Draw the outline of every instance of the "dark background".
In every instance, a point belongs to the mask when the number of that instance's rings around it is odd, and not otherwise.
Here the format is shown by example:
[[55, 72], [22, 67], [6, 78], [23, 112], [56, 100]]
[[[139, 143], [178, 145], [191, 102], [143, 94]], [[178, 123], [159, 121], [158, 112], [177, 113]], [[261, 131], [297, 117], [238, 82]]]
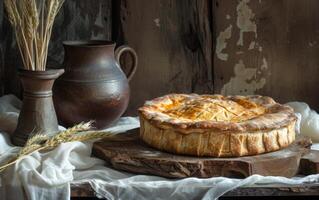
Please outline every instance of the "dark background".
[[[67, 0], [56, 20], [49, 50], [49, 66], [55, 67], [60, 66], [63, 60], [63, 52], [62, 41], [66, 40], [93, 39], [104, 39], [113, 40], [120, 44], [127, 44], [135, 49], [139, 56], [139, 64], [137, 72], [131, 83], [131, 99], [127, 114], [135, 114], [137, 108], [146, 100], [171, 92], [198, 93], [249, 94], [253, 93], [271, 96], [281, 102], [296, 100], [308, 102], [313, 108], [319, 109], [317, 88], [319, 81], [319, 11], [319, 1], [314, 0], [175, 0]], [[15, 70], [22, 65], [10, 25], [6, 18], [2, 0], [0, 6], [0, 94], [13, 93], [21, 97], [21, 87]], [[123, 69], [127, 71], [131, 61], [129, 56], [124, 57], [122, 64]], [[242, 43], [239, 41], [242, 31]]]

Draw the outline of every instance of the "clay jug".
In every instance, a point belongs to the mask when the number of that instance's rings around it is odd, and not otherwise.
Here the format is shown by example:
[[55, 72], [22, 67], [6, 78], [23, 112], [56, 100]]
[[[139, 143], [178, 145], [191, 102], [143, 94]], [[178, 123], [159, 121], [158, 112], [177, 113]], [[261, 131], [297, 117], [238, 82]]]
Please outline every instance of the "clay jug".
[[[125, 111], [128, 105], [130, 92], [128, 82], [135, 73], [137, 66], [137, 56], [135, 51], [131, 48], [127, 46], [120, 46], [115, 50], [116, 43], [108, 41], [67, 41], [63, 43], [65, 51], [64, 66], [65, 72], [56, 82], [53, 89], [54, 95], [53, 94], [54, 103], [59, 123], [65, 127], [69, 127], [81, 122], [86, 122], [91, 120], [95, 121], [94, 125], [98, 130], [106, 127], [118, 119]], [[131, 53], [133, 61], [131, 69], [127, 76], [124, 73], [119, 66], [121, 55], [125, 52]]]

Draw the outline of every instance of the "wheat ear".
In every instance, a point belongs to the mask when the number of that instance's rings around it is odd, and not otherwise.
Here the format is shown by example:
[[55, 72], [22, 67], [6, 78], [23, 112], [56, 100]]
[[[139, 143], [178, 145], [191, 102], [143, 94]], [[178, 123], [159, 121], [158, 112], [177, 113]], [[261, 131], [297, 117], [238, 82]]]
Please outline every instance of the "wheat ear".
[[113, 135], [108, 132], [103, 132], [89, 131], [92, 126], [92, 121], [91, 121], [87, 123], [81, 123], [75, 126], [64, 131], [61, 131], [56, 135], [49, 138], [46, 136], [41, 134], [37, 134], [30, 138], [26, 143], [25, 147], [22, 148], [14, 159], [12, 159], [4, 165], [0, 167], [0, 172], [22, 159], [36, 151], [47, 150], [51, 149], [61, 144], [66, 142], [79, 141], [83, 141], [108, 137]]

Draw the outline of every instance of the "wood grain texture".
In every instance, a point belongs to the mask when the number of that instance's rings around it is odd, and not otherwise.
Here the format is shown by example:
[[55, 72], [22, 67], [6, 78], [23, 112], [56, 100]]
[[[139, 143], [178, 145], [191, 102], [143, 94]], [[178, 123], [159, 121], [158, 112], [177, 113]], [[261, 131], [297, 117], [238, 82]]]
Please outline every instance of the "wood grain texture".
[[304, 175], [318, 174], [319, 172], [319, 151], [317, 150], [311, 150], [309, 153], [304, 156], [303, 157], [300, 161], [300, 173]]
[[[319, 14], [317, 10], [319, 2], [315, 0], [300, 1], [296, 0], [242, 0], [238, 1], [228, 0], [214, 0], [213, 7], [216, 40], [214, 60], [214, 88], [216, 93], [236, 94], [243, 94], [256, 93], [271, 96], [282, 103], [295, 100], [308, 102], [313, 108], [319, 109], [318, 99], [319, 95], [316, 87], [319, 83], [318, 74], [319, 76], [319, 57], [317, 56], [319, 51]], [[247, 31], [243, 33], [243, 44], [239, 45], [240, 31], [244, 29]], [[227, 60], [221, 60], [220, 49], [222, 49], [222, 56], [228, 54]], [[229, 39], [226, 37], [229, 32], [231, 32]], [[252, 31], [256, 25], [256, 33]], [[241, 26], [237, 25], [240, 18]], [[220, 45], [227, 44], [224, 48]]]
[[307, 196], [319, 196], [319, 185], [317, 184], [306, 184], [290, 186], [278, 184], [272, 184], [265, 187], [245, 187], [237, 188], [231, 191], [227, 192], [224, 196], [227, 197], [255, 197], [266, 196], [271, 197], [278, 196], [276, 197], [295, 196], [304, 196], [304, 198], [307, 198]]
[[173, 154], [161, 151], [151, 147], [142, 141], [138, 136], [139, 129], [129, 131], [127, 134], [122, 134], [103, 140], [96, 142], [93, 147], [93, 155], [105, 160], [115, 169], [122, 170], [138, 174], [148, 174], [171, 178], [176, 178], [195, 177], [204, 178], [221, 176], [235, 178], [240, 178], [247, 177], [254, 174], [258, 174], [266, 176], [278, 176], [291, 177], [296, 175], [299, 169], [299, 159], [310, 150], [306, 148], [312, 143], [309, 139], [301, 138], [288, 147], [274, 152], [251, 156], [228, 158], [202, 157], [179, 155]]
[[[319, 5], [319, 1], [313, 0], [302, 1], [296, 0], [194, 0], [181, 1], [177, 0], [156, 0], [151, 3], [145, 0], [121, 0], [117, 1], [107, 0], [97, 0], [93, 3], [89, 0], [68, 0], [57, 17], [53, 32], [49, 55], [49, 66], [56, 67], [60, 65], [63, 59], [62, 41], [80, 39], [114, 39], [120, 44], [126, 43], [135, 48], [139, 55], [139, 68], [131, 83], [132, 93], [131, 101], [127, 114], [135, 114], [137, 108], [146, 100], [171, 92], [200, 93], [214, 93], [241, 94], [257, 93], [270, 96], [281, 102], [285, 102], [294, 100], [305, 101], [315, 108], [319, 109], [316, 87], [319, 82], [317, 78], [319, 74], [319, 58], [317, 54], [319, 50], [319, 27], [318, 23], [319, 15], [316, 9]], [[0, 94], [9, 93], [20, 94], [21, 88], [16, 73], [16, 69], [21, 63], [11, 28], [4, 14], [3, 3], [0, 3]], [[127, 71], [130, 61], [129, 56], [124, 56], [123, 69]], [[242, 31], [242, 45], [239, 40]], [[241, 25], [237, 25], [241, 18]]]
[[49, 61], [48, 65], [53, 67], [60, 66], [63, 60], [64, 56], [64, 52], [62, 42], [66, 40], [76, 40], [105, 39], [110, 40], [112, 31], [111, 29], [112, 25], [112, 0], [94, 0], [93, 4], [91, 0], [67, 0], [64, 5], [56, 19], [53, 32], [49, 50]]
[[0, 87], [0, 94], [12, 93], [16, 95], [20, 96], [21, 92], [21, 88], [19, 80], [17, 74], [17, 70], [22, 64], [19, 52], [16, 44], [15, 37], [10, 24], [7, 18], [3, 3], [2, 1], [0, 4], [0, 74], [1, 78]]
[[[298, 196], [306, 198], [309, 196], [319, 196], [319, 184], [306, 184], [290, 186], [278, 184], [272, 184], [265, 187], [258, 186], [254, 187], [240, 187], [228, 192], [223, 195], [220, 199], [224, 199], [222, 197], [227, 197], [231, 198], [240, 197], [244, 197], [245, 199], [249, 199], [249, 197], [253, 197], [254, 200], [257, 197], [272, 197], [276, 196], [277, 197]], [[86, 183], [79, 185], [75, 185], [71, 184], [71, 195], [72, 199], [82, 197], [94, 197], [95, 193], [90, 184]], [[202, 197], [197, 197], [200, 198]]]
[[[112, 21], [111, 16], [112, 4], [112, 0], [95, 0], [93, 4], [91, 0], [67, 0], [56, 19], [49, 48], [48, 62], [48, 66], [55, 68], [60, 66], [63, 60], [64, 54], [62, 43], [65, 40], [77, 40], [100, 39], [111, 39], [111, 33]], [[22, 65], [20, 56], [16, 44], [12, 29], [6, 17], [2, 1], [0, 4], [0, 72], [1, 76], [0, 89], [1, 94], [13, 93], [19, 97], [21, 94], [21, 88], [19, 80], [17, 76], [17, 69]]]
[[180, 92], [188, 93], [192, 92], [201, 93], [208, 93], [212, 92], [213, 84], [212, 58], [211, 9], [210, 0], [189, 0], [185, 1], [173, 0], [169, 1], [165, 0], [155, 0], [150, 3], [146, 0], [135, 1], [121, 0], [117, 7], [119, 9], [120, 24], [116, 25], [119, 30], [114, 32], [119, 35], [114, 35], [114, 39], [121, 43], [125, 43], [134, 48], [139, 56], [138, 70], [130, 84], [131, 88], [131, 100], [127, 114], [136, 114], [136, 109], [144, 103], [144, 101], [167, 93]]

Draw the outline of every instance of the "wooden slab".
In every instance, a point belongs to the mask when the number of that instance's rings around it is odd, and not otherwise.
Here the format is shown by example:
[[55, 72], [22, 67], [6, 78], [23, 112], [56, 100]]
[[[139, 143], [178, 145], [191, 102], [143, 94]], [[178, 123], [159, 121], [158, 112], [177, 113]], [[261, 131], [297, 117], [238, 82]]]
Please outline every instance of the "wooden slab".
[[149, 146], [139, 139], [138, 134], [139, 129], [135, 129], [125, 134], [118, 135], [113, 138], [100, 141], [94, 144], [93, 151], [94, 155], [107, 161], [110, 165], [116, 169], [123, 170], [139, 174], [149, 174], [172, 178], [197, 177], [205, 178], [210, 177], [221, 176], [237, 178], [241, 178], [249, 176], [253, 174], [280, 176], [291, 177], [297, 174], [299, 167], [299, 162], [302, 156], [309, 152], [309, 148], [310, 141], [303, 139], [298, 140], [287, 148], [275, 152], [254, 156], [234, 158], [222, 158], [196, 157], [176, 155], [157, 150]]
[[317, 150], [311, 150], [301, 158], [300, 163], [300, 174], [304, 175], [317, 174], [319, 173], [319, 151]]

